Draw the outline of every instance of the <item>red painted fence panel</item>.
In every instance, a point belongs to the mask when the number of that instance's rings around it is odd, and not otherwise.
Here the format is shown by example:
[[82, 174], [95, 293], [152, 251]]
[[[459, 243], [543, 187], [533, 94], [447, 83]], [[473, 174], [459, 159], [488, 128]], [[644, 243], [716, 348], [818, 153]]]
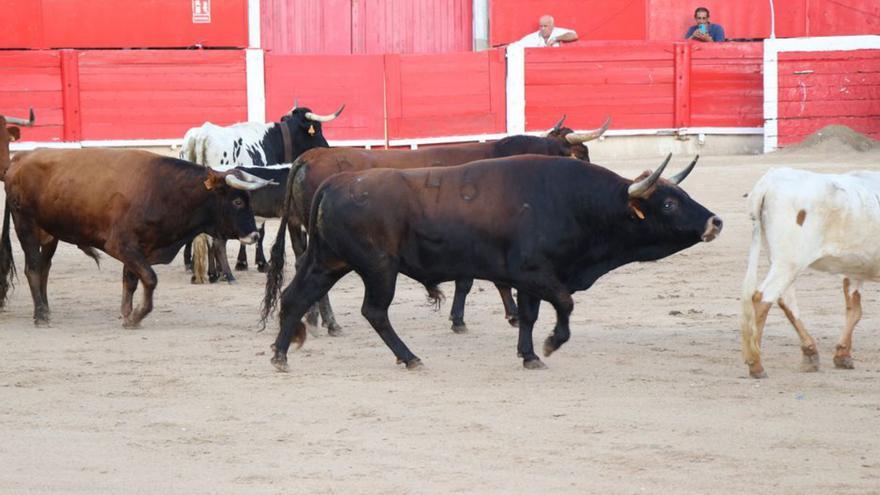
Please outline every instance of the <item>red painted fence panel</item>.
[[388, 127], [390, 139], [459, 135], [502, 133], [506, 131], [505, 66], [503, 50], [492, 50], [474, 53], [457, 53], [425, 55], [386, 55], [387, 71], [387, 93]]
[[208, 120], [221, 126], [247, 120], [247, 102], [244, 52], [239, 50], [195, 51], [138, 50], [134, 51], [84, 51], [79, 53], [79, 77], [83, 140], [181, 138], [189, 128]]
[[551, 127], [561, 115], [567, 114], [566, 126], [581, 129], [598, 127], [606, 116], [613, 116], [615, 129], [673, 128], [674, 94], [673, 45], [669, 43], [651, 42], [595, 42], [585, 46], [555, 49], [526, 49], [525, 66], [526, 131], [539, 131]]
[[164, 48], [200, 45], [208, 47], [246, 47], [248, 42], [247, 19], [247, 0], [210, 0], [210, 23], [193, 23], [193, 0], [143, 0], [122, 2], [118, 0], [0, 0], [0, 12], [4, 12], [4, 28], [0, 33], [0, 48], [132, 48], [149, 47]]
[[470, 51], [473, 43], [472, 6], [471, 0], [261, 0], [261, 35], [263, 48], [276, 53], [295, 54], [366, 54], [455, 52]]
[[795, 52], [781, 53], [779, 57], [778, 74], [779, 95], [778, 120], [779, 145], [784, 146], [799, 142], [805, 137], [829, 124], [842, 124], [876, 139], [880, 139], [880, 50], [858, 50], [841, 52]]
[[763, 127], [763, 43], [739, 43], [709, 44], [686, 43], [691, 49], [690, 104], [691, 110], [689, 127]]
[[339, 118], [323, 125], [325, 138], [331, 140], [383, 139], [385, 134], [383, 90], [384, 78], [384, 57], [380, 55], [348, 55], [344, 56], [322, 55], [294, 55], [269, 53], [265, 57], [266, 114], [268, 120], [275, 121], [292, 107], [296, 100], [300, 106], [307, 107], [318, 113], [328, 114], [344, 103], [346, 108]]
[[63, 101], [59, 53], [54, 51], [2, 51], [0, 55], [0, 114], [23, 118], [27, 117], [28, 108], [32, 107], [35, 111], [36, 121], [35, 127], [22, 129], [22, 141], [61, 141], [64, 134]]

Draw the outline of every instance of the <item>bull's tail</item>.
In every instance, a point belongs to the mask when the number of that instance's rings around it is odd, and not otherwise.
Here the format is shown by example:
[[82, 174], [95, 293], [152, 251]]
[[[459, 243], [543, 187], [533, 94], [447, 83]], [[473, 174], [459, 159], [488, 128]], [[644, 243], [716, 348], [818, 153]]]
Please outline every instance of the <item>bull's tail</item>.
[[2, 226], [2, 234], [0, 234], [0, 309], [2, 309], [5, 305], [9, 291], [14, 285], [15, 268], [12, 254], [10, 232], [11, 212], [8, 200], [5, 203], [4, 214]]
[[100, 268], [100, 255], [97, 249], [93, 247], [87, 246], [78, 246], [79, 249], [84, 253], [95, 261], [97, 266]]
[[445, 298], [444, 294], [437, 284], [430, 284], [432, 285], [424, 284], [427, 292], [428, 305], [433, 307], [435, 311], [439, 310]]
[[271, 249], [269, 264], [266, 274], [267, 278], [264, 299], [261, 305], [260, 328], [261, 331], [265, 329], [266, 323], [270, 315], [274, 314], [277, 304], [278, 296], [284, 280], [283, 275], [285, 260], [285, 243], [287, 223], [287, 218], [286, 210], [280, 220], [279, 230], [278, 230], [275, 241]]
[[192, 284], [206, 284], [208, 281], [207, 273], [208, 255], [208, 243], [207, 234], [202, 233], [196, 236], [192, 241]]
[[753, 334], [756, 324], [756, 314], [753, 301], [753, 297], [757, 289], [758, 277], [758, 268], [761, 251], [764, 240], [763, 210], [765, 199], [765, 191], [759, 182], [749, 195], [749, 211], [753, 226], [753, 231], [749, 254], [747, 270], [744, 278], [741, 299], [741, 333], [743, 349], [743, 356], [746, 362], [752, 361], [753, 356], [760, 356], [760, 350], [756, 347], [759, 345]]

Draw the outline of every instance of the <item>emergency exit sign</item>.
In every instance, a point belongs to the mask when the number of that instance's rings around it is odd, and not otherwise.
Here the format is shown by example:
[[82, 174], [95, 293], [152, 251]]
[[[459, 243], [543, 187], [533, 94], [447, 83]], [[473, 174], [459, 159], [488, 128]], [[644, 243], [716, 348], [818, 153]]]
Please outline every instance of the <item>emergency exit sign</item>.
[[211, 23], [211, 0], [192, 0], [192, 21], [194, 24], [205, 23]]

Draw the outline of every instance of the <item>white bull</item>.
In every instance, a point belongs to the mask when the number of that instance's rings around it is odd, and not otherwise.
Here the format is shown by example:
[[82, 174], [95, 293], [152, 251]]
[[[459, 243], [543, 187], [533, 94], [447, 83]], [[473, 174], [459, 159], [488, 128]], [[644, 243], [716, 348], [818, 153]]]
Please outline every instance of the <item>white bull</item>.
[[[334, 120], [344, 110], [344, 105], [331, 115], [316, 114], [307, 108], [295, 106], [276, 123], [239, 123], [224, 127], [207, 122], [199, 127], [190, 129], [185, 135], [179, 158], [213, 168], [218, 171], [226, 171], [238, 167], [256, 167], [289, 164], [304, 151], [316, 147], [329, 147], [322, 131], [321, 123]], [[207, 236], [199, 236], [194, 240], [196, 253], [192, 263], [194, 284], [206, 282], [204, 253], [209, 250], [202, 244], [207, 242]], [[225, 278], [230, 282], [236, 280], [228, 266], [224, 242], [216, 242], [213, 250]], [[189, 249], [184, 250], [184, 263], [190, 267]], [[247, 267], [246, 254], [240, 253], [239, 257], [244, 259], [240, 266]]]
[[[862, 315], [860, 290], [864, 280], [880, 280], [880, 186], [880, 172], [856, 171], [845, 174], [826, 174], [783, 168], [769, 170], [758, 182], [750, 193], [749, 210], [754, 225], [747, 270], [743, 286], [741, 325], [743, 357], [753, 378], [767, 377], [761, 361], [761, 340], [768, 313], [773, 303], [777, 302], [800, 337], [804, 371], [818, 371], [819, 358], [816, 342], [800, 319], [793, 284], [797, 276], [808, 268], [830, 273], [843, 275], [843, 288], [846, 310], [845, 324], [833, 356], [836, 368], [852, 369], [852, 332]], [[758, 263], [762, 245], [767, 247], [770, 263], [769, 271], [760, 286], [756, 288]]]

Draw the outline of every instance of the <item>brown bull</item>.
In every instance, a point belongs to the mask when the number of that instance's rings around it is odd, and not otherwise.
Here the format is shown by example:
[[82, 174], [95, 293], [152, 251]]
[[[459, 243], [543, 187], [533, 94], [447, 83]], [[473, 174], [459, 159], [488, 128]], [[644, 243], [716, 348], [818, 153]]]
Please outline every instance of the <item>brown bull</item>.
[[[587, 162], [591, 161], [586, 143], [599, 137], [609, 128], [609, 117], [600, 128], [584, 133], [576, 133], [562, 125], [565, 119], [564, 115], [545, 136], [516, 135], [492, 142], [427, 147], [415, 150], [369, 150], [346, 148], [316, 148], [303, 153], [293, 164], [288, 182], [287, 199], [277, 239], [283, 240], [285, 225], [292, 234], [293, 249], [297, 257], [305, 250], [305, 238], [301, 233], [303, 229], [308, 229], [308, 215], [315, 192], [320, 184], [329, 177], [341, 172], [381, 168], [404, 169], [454, 166], [478, 160], [528, 154], [575, 158]], [[467, 331], [464, 316], [465, 299], [473, 284], [473, 279], [455, 280], [455, 293], [450, 316], [453, 331], [459, 333]], [[517, 324], [517, 309], [509, 287], [497, 286], [504, 305], [506, 318], [513, 326]], [[332, 335], [338, 333], [339, 329], [328, 298], [324, 297], [319, 304], [324, 323]], [[284, 261], [284, 250], [273, 247], [269, 276], [280, 274]], [[317, 314], [314, 307], [306, 318], [311, 328], [317, 325]]]
[[[252, 243], [258, 237], [247, 191], [267, 185], [266, 181], [240, 171], [221, 173], [181, 160], [141, 151], [95, 149], [85, 150], [44, 150], [16, 153], [5, 176], [6, 204], [0, 246], [0, 259], [10, 259], [7, 269], [0, 264], [0, 294], [5, 295], [15, 268], [11, 263], [10, 213], [25, 256], [25, 272], [33, 300], [35, 325], [48, 324], [50, 314], [46, 289], [51, 262], [59, 240], [74, 244], [97, 261], [97, 248], [123, 263], [123, 296], [121, 308], [124, 327], [136, 327], [152, 309], [157, 277], [150, 265], [169, 263], [184, 244], [200, 233], [235, 238]], [[143, 284], [142, 305], [133, 310], [131, 300], [139, 282]]]

